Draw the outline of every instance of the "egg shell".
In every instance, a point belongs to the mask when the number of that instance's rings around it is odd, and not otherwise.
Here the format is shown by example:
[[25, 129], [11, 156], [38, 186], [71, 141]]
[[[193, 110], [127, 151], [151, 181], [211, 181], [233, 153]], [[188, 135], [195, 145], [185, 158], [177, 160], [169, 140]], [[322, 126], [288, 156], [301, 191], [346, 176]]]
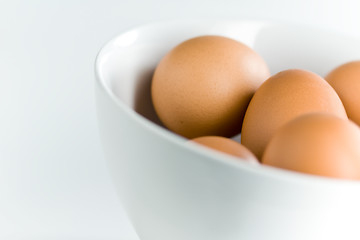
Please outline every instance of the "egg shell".
[[270, 75], [267, 65], [260, 56], [247, 46], [232, 39], [220, 36], [200, 36], [181, 43], [164, 56], [155, 69], [151, 87], [153, 104], [157, 114], [166, 127], [176, 133], [188, 138], [192, 138], [209, 135], [232, 137], [240, 132], [244, 115], [248, 104], [255, 91]]
[[258, 159], [261, 159], [266, 146], [275, 132], [284, 124], [300, 115], [312, 112], [324, 112], [331, 113], [347, 120], [346, 112], [340, 99], [332, 87], [321, 77], [314, 73], [308, 71], [296, 69], [290, 69], [278, 73], [266, 80], [259, 88], [254, 95], [250, 103], [246, 112], [242, 128], [241, 143], [249, 149], [256, 155]]
[[240, 159], [245, 161], [254, 163], [258, 163], [258, 160], [256, 158], [246, 147], [239, 143], [234, 140], [228, 138], [217, 136], [205, 136], [201, 137], [195, 138], [191, 140], [190, 141], [210, 148], [239, 158]]
[[339, 96], [343, 103], [348, 116], [351, 120], [360, 125], [360, 61], [352, 61], [339, 66], [330, 72], [325, 78], [329, 83], [335, 90]]
[[316, 113], [301, 116], [287, 123], [277, 131], [266, 148], [262, 161], [263, 164], [304, 173], [336, 178], [360, 180], [360, 130], [358, 126], [352, 122], [335, 116], [330, 114]]

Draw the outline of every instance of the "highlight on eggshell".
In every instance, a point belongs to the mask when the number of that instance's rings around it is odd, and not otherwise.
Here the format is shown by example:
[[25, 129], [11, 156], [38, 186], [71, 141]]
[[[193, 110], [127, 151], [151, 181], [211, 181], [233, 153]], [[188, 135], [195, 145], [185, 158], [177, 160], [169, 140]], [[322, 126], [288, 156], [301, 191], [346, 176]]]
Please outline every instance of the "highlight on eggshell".
[[348, 62], [337, 67], [330, 72], [325, 78], [328, 82], [335, 90], [339, 96], [343, 103], [346, 111], [349, 118], [350, 119], [360, 126], [360, 60]]
[[303, 173], [328, 177], [345, 179], [360, 180], [360, 130], [358, 126], [351, 121], [336, 116], [332, 114], [318, 113], [312, 113], [300, 116], [282, 126], [274, 135], [267, 146], [262, 159], [263, 164], [275, 167]]
[[202, 136], [204, 137], [200, 137], [189, 140], [189, 142], [196, 143], [209, 148], [234, 156], [240, 159], [241, 160], [252, 163], [257, 163], [259, 162], [256, 158], [254, 154], [249, 151], [246, 147], [234, 140], [225, 137], [217, 136]]
[[245, 112], [251, 98], [256, 90], [270, 75], [268, 67], [264, 60], [254, 51], [243, 43], [223, 36], [200, 36], [185, 41], [176, 46], [164, 56], [157, 66], [152, 79], [151, 94], [154, 107], [159, 118], [168, 129], [187, 138], [192, 138], [209, 135], [214, 135], [228, 137], [234, 136], [240, 132]]

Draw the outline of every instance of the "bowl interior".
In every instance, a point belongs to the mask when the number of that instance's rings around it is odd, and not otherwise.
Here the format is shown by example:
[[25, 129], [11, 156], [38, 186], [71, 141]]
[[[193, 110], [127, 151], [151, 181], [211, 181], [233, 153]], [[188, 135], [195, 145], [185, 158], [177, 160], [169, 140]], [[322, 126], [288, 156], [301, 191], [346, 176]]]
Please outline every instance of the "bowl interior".
[[230, 37], [246, 44], [262, 56], [268, 64], [272, 74], [291, 68], [297, 68], [309, 70], [323, 76], [333, 68], [341, 63], [360, 58], [360, 50], [357, 39], [322, 30], [301, 26], [252, 21], [184, 21], [157, 24], [151, 24], [130, 30], [119, 35], [106, 45], [99, 55], [98, 72], [106, 89], [123, 103], [140, 114], [158, 125], [162, 126], [154, 111], [151, 101], [150, 89], [152, 74], [158, 62], [169, 50], [184, 40], [201, 35], [220, 35]]

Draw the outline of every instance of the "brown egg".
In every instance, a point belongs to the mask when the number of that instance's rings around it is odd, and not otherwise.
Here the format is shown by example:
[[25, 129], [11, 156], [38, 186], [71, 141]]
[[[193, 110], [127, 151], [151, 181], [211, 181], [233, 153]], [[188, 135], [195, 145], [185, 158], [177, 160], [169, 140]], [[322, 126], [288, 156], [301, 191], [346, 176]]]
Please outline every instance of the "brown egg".
[[155, 71], [152, 82], [152, 99], [157, 114], [166, 127], [174, 132], [186, 137], [191, 138], [208, 135], [216, 135], [230, 137], [240, 133], [243, 118], [248, 104], [254, 92], [269, 75], [268, 67], [260, 56], [244, 44], [229, 38], [218, 36], [201, 36], [183, 42], [170, 51], [160, 62]]
[[360, 180], [360, 130], [358, 126], [350, 121], [335, 116], [331, 114], [315, 113], [311, 114], [303, 115], [287, 123], [277, 131], [271, 140], [266, 149], [262, 160], [263, 164], [290, 170], [311, 174], [337, 178]]
[[190, 142], [194, 142], [213, 149], [233, 156], [241, 158], [243, 160], [250, 162], [258, 163], [258, 161], [254, 155], [245, 147], [239, 143], [231, 139], [223, 137], [217, 136], [202, 136], [204, 137], [200, 137], [190, 140]]
[[328, 74], [325, 78], [329, 83], [335, 90], [339, 96], [342, 101], [348, 116], [351, 120], [360, 125], [360, 61], [354, 61], [342, 65], [336, 68]]
[[264, 150], [274, 133], [284, 124], [302, 114], [313, 112], [326, 112], [331, 113], [347, 120], [347, 115], [340, 99], [332, 87], [322, 78], [316, 74], [308, 71], [300, 70], [287, 70], [278, 73], [267, 80], [261, 85], [254, 95], [248, 107], [243, 123], [241, 139], [241, 143], [254, 153], [257, 158], [261, 159]]

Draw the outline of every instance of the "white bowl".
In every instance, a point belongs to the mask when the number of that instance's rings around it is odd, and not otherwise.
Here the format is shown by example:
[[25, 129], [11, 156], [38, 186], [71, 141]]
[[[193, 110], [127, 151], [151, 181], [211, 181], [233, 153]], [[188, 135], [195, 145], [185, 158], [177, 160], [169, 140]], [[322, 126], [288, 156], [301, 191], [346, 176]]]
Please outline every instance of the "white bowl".
[[269, 65], [272, 73], [289, 68], [303, 68], [323, 75], [339, 64], [356, 59], [360, 59], [360, 39], [340, 35], [322, 30], [299, 26], [253, 21], [172, 21], [141, 26], [120, 34], [103, 47], [96, 60], [96, 85], [98, 116], [103, 145], [110, 170], [123, 205], [140, 238], [146, 240], [255, 240], [271, 239], [278, 240], [360, 239], [359, 221], [360, 211], [360, 182], [330, 179], [286, 171], [239, 161], [229, 156], [186, 143], [186, 139], [174, 134], [162, 127], [155, 115], [151, 104], [150, 89], [151, 75], [157, 63], [168, 50], [184, 40], [198, 35], [211, 34], [227, 36], [246, 43], [261, 55]]

